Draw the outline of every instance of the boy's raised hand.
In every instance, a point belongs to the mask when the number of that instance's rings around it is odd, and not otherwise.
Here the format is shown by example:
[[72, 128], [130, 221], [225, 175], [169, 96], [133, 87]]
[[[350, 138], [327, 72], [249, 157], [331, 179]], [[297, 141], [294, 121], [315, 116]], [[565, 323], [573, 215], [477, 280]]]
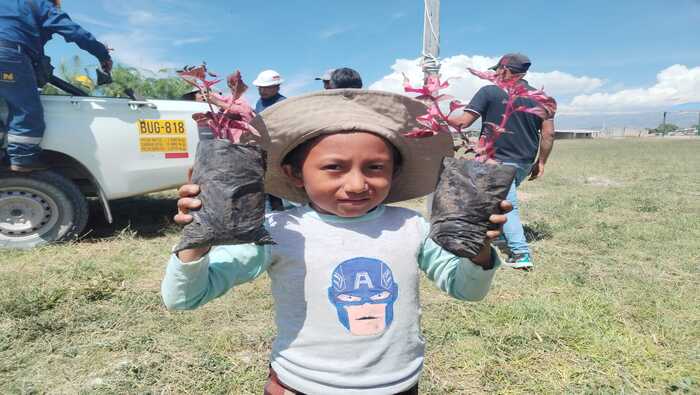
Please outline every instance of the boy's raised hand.
[[177, 190], [180, 197], [177, 202], [178, 212], [174, 217], [175, 222], [180, 225], [186, 225], [193, 221], [193, 217], [188, 213], [192, 210], [196, 210], [201, 208], [201, 200], [195, 198], [200, 194], [200, 187], [196, 184], [192, 184], [192, 178], [193, 168], [188, 169], [187, 183], [183, 185]]
[[489, 215], [489, 221], [496, 226], [496, 229], [487, 230], [485, 243], [478, 255], [471, 259], [473, 263], [483, 267], [486, 271], [492, 269], [491, 246], [491, 242], [499, 237], [502, 232], [502, 226], [506, 223], [507, 219], [505, 214], [512, 210], [512, 204], [506, 200], [500, 202], [500, 212]]
[[[177, 202], [178, 212], [174, 217], [174, 221], [180, 225], [186, 225], [193, 221], [193, 216], [189, 213], [193, 210], [197, 210], [201, 208], [202, 204], [201, 200], [195, 198], [200, 194], [200, 189], [199, 185], [191, 183], [192, 171], [191, 167], [188, 172], [188, 179], [187, 184], [185, 184], [178, 189], [178, 193], [180, 197]], [[178, 258], [183, 262], [191, 262], [199, 259], [209, 251], [209, 247], [198, 248], [182, 250], [177, 253]]]

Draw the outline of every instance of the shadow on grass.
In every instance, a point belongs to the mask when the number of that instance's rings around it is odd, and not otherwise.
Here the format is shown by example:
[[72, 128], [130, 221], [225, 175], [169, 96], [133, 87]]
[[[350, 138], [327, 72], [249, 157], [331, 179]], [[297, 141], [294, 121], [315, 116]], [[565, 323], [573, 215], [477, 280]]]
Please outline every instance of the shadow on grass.
[[553, 237], [553, 231], [550, 224], [540, 221], [536, 221], [529, 224], [523, 224], [523, 227], [526, 239], [529, 243], [539, 241], [539, 240], [550, 239]]
[[[533, 243], [541, 240], [553, 238], [553, 231], [550, 224], [540, 221], [536, 221], [530, 224], [523, 224], [523, 228], [527, 243]], [[504, 239], [500, 239], [493, 242], [492, 244], [505, 254], [510, 255], [510, 252]]]
[[137, 238], [153, 238], [163, 236], [168, 230], [177, 227], [173, 220], [173, 216], [177, 213], [176, 205], [177, 199], [163, 196], [142, 196], [131, 198], [123, 199], [110, 202], [110, 206], [114, 223], [108, 224], [101, 206], [95, 201], [90, 201], [90, 218], [81, 241], [94, 241], [119, 235], [125, 232], [130, 232]]

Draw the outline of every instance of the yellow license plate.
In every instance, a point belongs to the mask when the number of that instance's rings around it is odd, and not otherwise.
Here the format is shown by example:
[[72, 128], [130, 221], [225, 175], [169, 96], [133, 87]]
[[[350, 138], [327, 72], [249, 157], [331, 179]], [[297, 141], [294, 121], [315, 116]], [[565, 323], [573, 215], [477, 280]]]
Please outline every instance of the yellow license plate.
[[183, 120], [138, 120], [137, 127], [141, 135], [174, 135], [185, 134], [185, 126]]
[[187, 152], [187, 139], [184, 137], [156, 137], [152, 138], [148, 137], [142, 137], [140, 140], [140, 148], [141, 152]]

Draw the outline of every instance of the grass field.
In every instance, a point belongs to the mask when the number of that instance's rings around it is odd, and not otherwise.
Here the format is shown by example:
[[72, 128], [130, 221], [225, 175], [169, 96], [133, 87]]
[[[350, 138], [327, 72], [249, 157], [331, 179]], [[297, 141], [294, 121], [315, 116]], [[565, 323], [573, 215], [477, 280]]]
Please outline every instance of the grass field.
[[[527, 182], [522, 189], [524, 220], [542, 239], [532, 243], [537, 269], [529, 274], [501, 268], [490, 295], [481, 303], [462, 303], [446, 297], [425, 280], [422, 285], [423, 325], [429, 349], [420, 391], [425, 394], [521, 393], [700, 393], [700, 140], [620, 140], [558, 141], [543, 181]], [[90, 226], [94, 230], [78, 242], [26, 251], [0, 251], [0, 393], [217, 393], [260, 394], [267, 372], [267, 357], [274, 333], [268, 277], [254, 281], [193, 312], [167, 312], [160, 303], [159, 284], [170, 248], [178, 240], [179, 232], [169, 219], [174, 212], [174, 193], [164, 193], [114, 204], [116, 224], [107, 226], [97, 212]], [[405, 203], [422, 209], [420, 200]]]

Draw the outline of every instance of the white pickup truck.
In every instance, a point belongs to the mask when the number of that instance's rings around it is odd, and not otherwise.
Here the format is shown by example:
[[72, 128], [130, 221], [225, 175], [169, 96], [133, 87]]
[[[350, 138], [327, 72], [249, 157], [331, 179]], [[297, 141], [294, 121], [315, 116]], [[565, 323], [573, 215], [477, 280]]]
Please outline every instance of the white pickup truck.
[[[170, 100], [136, 100], [120, 98], [67, 96], [41, 96], [45, 112], [46, 130], [41, 145], [44, 151], [42, 160], [50, 164], [51, 170], [31, 173], [15, 173], [0, 165], [0, 248], [29, 248], [50, 242], [68, 240], [80, 235], [88, 220], [87, 198], [98, 198], [107, 221], [112, 224], [110, 201], [177, 187], [186, 181], [187, 168], [192, 165], [199, 137], [197, 126], [190, 116], [196, 112], [208, 111], [206, 103]], [[0, 102], [0, 119], [6, 120], [7, 106]]]

